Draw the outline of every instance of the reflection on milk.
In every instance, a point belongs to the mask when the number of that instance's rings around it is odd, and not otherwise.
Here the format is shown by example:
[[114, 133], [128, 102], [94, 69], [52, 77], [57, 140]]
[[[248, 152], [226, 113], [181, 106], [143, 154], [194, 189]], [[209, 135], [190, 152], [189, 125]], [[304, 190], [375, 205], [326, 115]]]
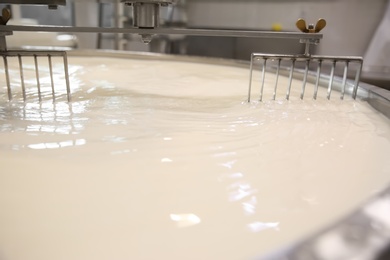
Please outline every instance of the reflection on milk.
[[228, 189], [231, 190], [232, 190], [229, 195], [229, 201], [236, 202], [234, 201], [239, 201], [249, 196], [257, 193], [257, 190], [252, 188], [250, 184], [248, 183], [242, 182], [238, 182], [231, 185], [229, 185]]
[[161, 161], [163, 163], [169, 163], [173, 161], [172, 159], [168, 158], [162, 158]]
[[273, 230], [279, 231], [279, 223], [277, 222], [271, 222], [267, 223], [261, 222], [254, 222], [247, 225], [250, 231], [255, 233], [270, 229], [275, 229]]
[[[242, 180], [240, 180], [228, 185], [227, 189], [229, 192], [229, 201], [234, 202], [240, 201], [242, 206], [243, 211], [245, 216], [251, 216], [256, 215], [256, 209], [258, 202], [256, 195], [258, 192], [256, 189], [252, 188], [251, 184]], [[279, 222], [261, 222], [257, 221], [246, 225], [250, 231], [256, 233], [269, 229], [279, 230]], [[230, 179], [244, 179], [245, 175], [241, 173], [233, 173], [228, 175]], [[229, 162], [221, 164], [223, 166], [229, 169], [233, 169], [233, 165], [237, 162], [234, 160]]]
[[[10, 61], [15, 98], [13, 102], [7, 102], [6, 91], [0, 90], [0, 251], [2, 260], [36, 260], [68, 259], [77, 260], [136, 259], [250, 259], [305, 236], [339, 218], [390, 181], [388, 157], [390, 146], [390, 124], [364, 102], [347, 100], [285, 100], [247, 103], [248, 69], [181, 62], [104, 58], [83, 58], [69, 57], [72, 94], [72, 103], [65, 103], [60, 89], [59, 100], [52, 104], [50, 87], [42, 86], [44, 101], [37, 102], [36, 86], [27, 86], [27, 103], [18, 102], [18, 66]], [[35, 76], [33, 61], [30, 67], [26, 61], [26, 78]], [[302, 84], [295, 80], [292, 88], [300, 91]], [[280, 86], [289, 79], [280, 78]], [[6, 85], [0, 76], [0, 87]]]
[[68, 147], [85, 145], [86, 144], [86, 140], [84, 139], [78, 139], [74, 140], [71, 140], [59, 142], [48, 143], [44, 143], [32, 144], [28, 145], [29, 148], [37, 150], [46, 149], [56, 149]]
[[201, 220], [197, 215], [193, 214], [170, 214], [170, 216], [171, 220], [175, 222], [177, 227], [179, 228], [183, 228], [193, 226], [198, 224], [202, 221]]

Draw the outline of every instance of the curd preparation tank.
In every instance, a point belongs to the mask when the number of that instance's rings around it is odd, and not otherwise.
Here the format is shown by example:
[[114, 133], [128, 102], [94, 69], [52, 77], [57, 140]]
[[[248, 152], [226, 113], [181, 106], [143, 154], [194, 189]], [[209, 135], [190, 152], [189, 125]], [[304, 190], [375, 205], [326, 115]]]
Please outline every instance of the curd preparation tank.
[[[84, 52], [69, 56], [69, 73], [73, 101], [67, 104], [65, 87], [59, 91], [59, 100], [53, 103], [47, 66], [40, 66], [43, 102], [37, 102], [36, 87], [26, 89], [27, 103], [22, 102], [21, 95], [11, 102], [7, 102], [6, 89], [2, 89], [0, 99], [0, 141], [2, 170], [0, 174], [0, 258], [9, 259], [221, 259], [265, 258], [288, 259], [332, 259], [339, 253], [346, 258], [367, 249], [367, 256], [377, 255], [388, 240], [389, 226], [385, 216], [389, 207], [387, 187], [390, 179], [386, 153], [390, 150], [389, 92], [361, 82], [357, 101], [320, 98], [315, 101], [309, 98], [258, 102], [245, 103], [248, 84], [248, 64], [236, 61], [179, 56], [109, 52]], [[345, 245], [334, 250], [327, 250], [342, 240], [337, 231], [360, 214], [367, 216], [353, 230], [365, 230], [354, 237], [352, 250]], [[34, 80], [34, 65], [25, 61], [26, 82]], [[20, 85], [17, 67], [10, 62], [12, 86]], [[334, 230], [331, 242], [314, 243]], [[61, 82], [63, 76], [54, 65], [55, 80]], [[300, 87], [300, 79], [295, 79], [295, 89]], [[380, 201], [380, 210], [371, 205]]]

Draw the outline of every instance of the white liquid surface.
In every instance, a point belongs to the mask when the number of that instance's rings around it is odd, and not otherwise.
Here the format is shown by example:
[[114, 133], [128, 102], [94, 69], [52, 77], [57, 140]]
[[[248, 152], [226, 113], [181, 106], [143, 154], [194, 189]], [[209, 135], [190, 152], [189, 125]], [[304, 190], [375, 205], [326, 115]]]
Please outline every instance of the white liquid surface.
[[[6, 89], [2, 88], [0, 101], [0, 260], [44, 260], [63, 259], [84, 260], [119, 259], [250, 259], [302, 238], [338, 219], [389, 183], [390, 122], [363, 102], [348, 100], [296, 100], [245, 104], [248, 81], [248, 69], [187, 63], [101, 58], [73, 58], [70, 64], [73, 103], [51, 103], [49, 79], [42, 68], [42, 90], [47, 101], [39, 102], [7, 102]], [[34, 84], [33, 63], [25, 65], [25, 78]], [[18, 85], [18, 70], [11, 60], [13, 86]], [[36, 99], [36, 88], [29, 86], [27, 100]], [[15, 99], [20, 99], [21, 91], [14, 87]], [[287, 86], [287, 79], [281, 78], [278, 84]], [[60, 81], [62, 76], [58, 74], [54, 80]], [[300, 90], [301, 85], [298, 81], [295, 89]], [[1, 77], [1, 87], [6, 85]], [[272, 93], [273, 83], [268, 88]]]

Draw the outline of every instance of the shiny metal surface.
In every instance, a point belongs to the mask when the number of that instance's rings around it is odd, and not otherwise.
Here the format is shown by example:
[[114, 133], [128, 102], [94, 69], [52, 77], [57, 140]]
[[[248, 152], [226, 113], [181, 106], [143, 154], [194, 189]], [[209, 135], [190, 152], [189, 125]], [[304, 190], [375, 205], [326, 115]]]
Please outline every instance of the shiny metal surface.
[[153, 0], [122, 0], [121, 2], [125, 3], [125, 4], [133, 6], [133, 25], [138, 28], [154, 28], [159, 26], [159, 16], [160, 6], [163, 5], [165, 6], [173, 2], [170, 0], [163, 0], [159, 1]]
[[151, 28], [158, 27], [159, 25], [159, 4], [149, 3], [134, 3], [133, 6], [134, 22], [133, 26], [140, 28]]
[[387, 258], [382, 258], [381, 254], [389, 248], [390, 244], [390, 223], [388, 220], [388, 212], [390, 208], [390, 189], [388, 188], [374, 197], [348, 216], [332, 226], [315, 235], [297, 243], [265, 257], [263, 255], [257, 259], [284, 260], [295, 260], [310, 259], [314, 260], [353, 259], [363, 260], [382, 259], [389, 259]]
[[[274, 54], [254, 53], [251, 55], [250, 72], [250, 77], [248, 93], [248, 102], [250, 102], [252, 94], [253, 71], [255, 68], [256, 62], [260, 61], [262, 72], [261, 80], [259, 101], [262, 101], [263, 97], [264, 84], [265, 78], [265, 73], [271, 69], [273, 73], [276, 69], [276, 83], [275, 83], [273, 99], [275, 100], [278, 80], [281, 62], [287, 62], [289, 65], [289, 83], [286, 98], [288, 101], [290, 97], [290, 91], [294, 73], [296, 70], [296, 66], [298, 62], [303, 63], [305, 68], [303, 72], [302, 87], [300, 95], [300, 99], [303, 99], [305, 92], [305, 87], [308, 79], [309, 71], [309, 64], [316, 65], [317, 71], [312, 82], [315, 82], [315, 87], [316, 91], [314, 92], [313, 99], [317, 99], [317, 92], [320, 81], [325, 78], [327, 88], [327, 99], [329, 100], [332, 92], [335, 87], [334, 84], [336, 66], [339, 64], [343, 64], [342, 77], [342, 81], [340, 89], [341, 94], [339, 99], [344, 99], [344, 97], [347, 85], [347, 78], [352, 62], [356, 65], [354, 73], [354, 80], [352, 86], [352, 91], [351, 95], [355, 100], [360, 78], [363, 61], [363, 57], [343, 56], [321, 56], [313, 55], [309, 56], [303, 55], [280, 55]], [[330, 77], [325, 77], [322, 74], [321, 69], [327, 62], [330, 66]], [[271, 62], [271, 66], [266, 64]]]
[[[159, 26], [160, 15], [160, 6], [166, 6], [172, 3], [172, 0], [122, 0], [125, 4], [133, 6], [133, 26], [139, 28], [146, 28], [151, 29], [155, 28]], [[146, 44], [151, 43], [151, 34], [141, 34], [142, 41]]]
[[21, 31], [53, 32], [68, 32], [73, 33], [77, 32], [84, 33], [119, 33], [146, 34], [169, 35], [181, 35], [204, 36], [227, 37], [244, 37], [263, 38], [286, 39], [295, 39], [299, 40], [302, 39], [319, 40], [323, 38], [323, 34], [309, 34], [297, 32], [282, 32], [260, 31], [230, 30], [197, 29], [167, 28], [142, 29], [134, 28], [129, 28], [85, 27], [59, 26], [26, 26], [8, 25], [6, 26], [0, 26], [0, 32]]

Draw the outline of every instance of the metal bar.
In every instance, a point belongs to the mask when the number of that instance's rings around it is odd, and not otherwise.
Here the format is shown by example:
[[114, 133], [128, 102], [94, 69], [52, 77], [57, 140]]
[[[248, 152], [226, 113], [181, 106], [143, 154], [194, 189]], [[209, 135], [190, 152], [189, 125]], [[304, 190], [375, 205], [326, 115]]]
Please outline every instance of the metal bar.
[[[103, 6], [105, 5], [98, 0], [98, 26], [101, 27], [103, 26], [103, 19], [104, 9]], [[97, 45], [96, 43], [97, 49], [101, 49], [102, 47], [102, 43], [103, 37], [102, 33], [98, 33], [97, 36]]]
[[250, 79], [249, 83], [248, 96], [247, 102], [250, 102], [251, 96], [252, 79], [253, 72], [253, 69], [254, 57], [252, 53], [251, 57], [250, 68], [250, 74], [249, 79]]
[[41, 100], [41, 92], [40, 85], [39, 72], [37, 56], [34, 56], [35, 70], [36, 74], [36, 78], [38, 91], [38, 96], [40, 102]]
[[7, 51], [6, 36], [1, 34], [0, 32], [0, 51], [5, 52], [3, 51]]
[[274, 89], [273, 96], [273, 100], [277, 99], [276, 98], [276, 94], [278, 82], [280, 69], [281, 61], [280, 57], [278, 60], [278, 63], [276, 71], [276, 77]]
[[49, 54], [48, 56], [49, 70], [50, 77], [51, 83], [52, 92], [53, 100], [54, 102], [55, 100], [55, 95], [54, 82], [53, 75], [52, 62], [52, 58]]
[[335, 69], [336, 65], [336, 61], [333, 61], [332, 68], [331, 66], [331, 71], [330, 75], [328, 88], [327, 93], [327, 99], [330, 100], [330, 97], [332, 89], [333, 82]]
[[68, 64], [67, 55], [65, 52], [63, 57], [64, 63], [64, 70], [66, 85], [67, 95], [67, 99], [69, 103], [71, 100], [70, 82], [69, 77]]
[[310, 60], [307, 60], [305, 65], [305, 69], [303, 81], [301, 95], [300, 94], [300, 99], [303, 99], [305, 91], [306, 84], [307, 80], [308, 73]]
[[4, 66], [5, 70], [5, 74], [7, 87], [8, 97], [9, 101], [13, 100], [12, 99], [12, 95], [10, 82], [9, 71], [8, 65], [8, 61], [6, 56], [3, 56]]
[[[117, 28], [120, 28], [121, 24], [122, 26], [123, 14], [123, 6], [121, 3], [117, 2], [115, 2], [114, 5], [113, 10], [114, 8], [114, 23]], [[123, 39], [123, 34], [117, 33], [114, 35], [115, 39], [114, 44], [115, 50], [123, 50], [123, 45], [122, 47], [121, 42]]]
[[342, 86], [341, 90], [341, 94], [340, 99], [343, 100], [345, 95], [345, 91], [347, 78], [348, 68], [349, 62], [347, 61], [346, 60], [343, 74]]
[[265, 80], [266, 67], [267, 59], [264, 59], [263, 62], [262, 73], [261, 84], [261, 88], [259, 101], [262, 101], [263, 95], [264, 86]]
[[113, 33], [136, 34], [144, 34], [173, 35], [177, 34], [180, 35], [203, 36], [233, 37], [243, 37], [266, 38], [299, 39], [311, 39], [315, 40], [324, 38], [322, 34], [310, 34], [298, 32], [274, 32], [270, 31], [228, 30], [206, 29], [195, 29], [173, 28], [159, 28], [159, 27], [151, 29], [127, 28], [89, 27], [57, 26], [31, 26], [9, 25], [5, 26], [1, 24], [0, 31], [6, 31], [4, 32], [15, 31], [53, 32], [84, 33]]
[[341, 61], [360, 62], [362, 62], [363, 58], [358, 56], [324, 56], [314, 55], [310, 57], [312, 58], [310, 59], [319, 60], [325, 60], [332, 61], [334, 60]]
[[306, 42], [305, 44], [305, 48], [304, 55], [306, 56], [310, 56], [310, 42]]
[[276, 54], [271, 54], [257, 53], [253, 53], [254, 57], [268, 58], [277, 59], [279, 58], [284, 59], [294, 59], [298, 61], [315, 60], [320, 60], [324, 61], [326, 60], [331, 61], [335, 60], [342, 61], [359, 62], [362, 62], [362, 57], [352, 56], [328, 56], [312, 55], [308, 57], [301, 54], [301, 55], [281, 54], [282, 55]]
[[295, 59], [292, 60], [291, 68], [289, 76], [289, 81], [286, 97], [287, 100], [289, 100], [291, 89], [292, 84], [293, 74], [295, 67]]
[[25, 88], [24, 75], [22, 62], [22, 58], [19, 54], [18, 56], [19, 66], [21, 82], [22, 93], [23, 95], [23, 100], [26, 101], [26, 92]]
[[360, 62], [359, 67], [357, 71], [355, 79], [353, 92], [352, 95], [353, 99], [356, 99], [358, 88], [360, 80], [360, 78], [362, 70], [363, 63], [361, 63]]
[[11, 57], [13, 56], [15, 57], [19, 55], [24, 56], [34, 57], [35, 56], [46, 56], [48, 55], [61, 57], [67, 52], [63, 51], [58, 51], [34, 50], [35, 51], [29, 50], [9, 50], [7, 51], [0, 51], [0, 55]]
[[321, 74], [322, 60], [319, 60], [318, 66], [317, 68], [317, 72], [315, 86], [313, 98], [315, 101], [317, 98], [318, 90]]
[[66, 0], [5, 0], [5, 3], [16, 4], [21, 4], [38, 5], [66, 5]]

